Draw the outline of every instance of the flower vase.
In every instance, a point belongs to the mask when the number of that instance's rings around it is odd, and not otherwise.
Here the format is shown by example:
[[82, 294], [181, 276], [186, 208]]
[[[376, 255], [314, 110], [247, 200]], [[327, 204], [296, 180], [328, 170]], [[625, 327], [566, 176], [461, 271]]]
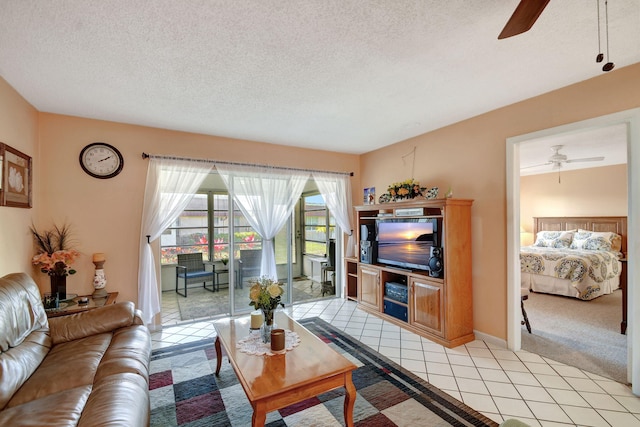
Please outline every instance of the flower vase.
[[262, 341], [264, 343], [270, 343], [271, 339], [271, 332], [274, 327], [274, 316], [275, 310], [268, 310], [262, 309], [263, 317], [263, 323], [260, 330]]
[[53, 294], [57, 293], [60, 301], [66, 299], [66, 282], [67, 276], [59, 275], [51, 275], [50, 278], [51, 289], [51, 293]]

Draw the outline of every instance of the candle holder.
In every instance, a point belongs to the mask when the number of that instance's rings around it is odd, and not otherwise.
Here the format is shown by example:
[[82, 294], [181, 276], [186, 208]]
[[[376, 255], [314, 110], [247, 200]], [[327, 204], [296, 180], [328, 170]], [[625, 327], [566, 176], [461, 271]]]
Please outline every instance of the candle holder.
[[95, 291], [92, 296], [94, 298], [105, 298], [109, 295], [105, 288], [107, 282], [104, 271], [103, 267], [106, 260], [104, 253], [94, 253], [93, 256], [93, 262], [96, 268], [93, 283]]
[[262, 325], [263, 321], [263, 316], [261, 311], [257, 310], [251, 313], [251, 319], [250, 330], [255, 331], [259, 331]]

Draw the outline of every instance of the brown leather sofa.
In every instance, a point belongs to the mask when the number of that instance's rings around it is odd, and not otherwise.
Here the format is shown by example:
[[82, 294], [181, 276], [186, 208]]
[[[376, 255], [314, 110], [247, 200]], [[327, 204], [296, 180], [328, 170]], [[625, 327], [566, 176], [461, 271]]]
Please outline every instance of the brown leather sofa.
[[71, 315], [47, 319], [38, 287], [26, 273], [13, 273], [0, 278], [0, 426], [149, 426], [150, 407], [148, 381], [151, 346], [149, 333], [133, 303], [123, 302]]

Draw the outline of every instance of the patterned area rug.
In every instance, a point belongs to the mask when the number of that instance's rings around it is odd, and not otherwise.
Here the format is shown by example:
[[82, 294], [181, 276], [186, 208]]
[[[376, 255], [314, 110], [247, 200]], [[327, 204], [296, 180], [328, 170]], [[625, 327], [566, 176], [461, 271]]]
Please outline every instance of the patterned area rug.
[[[407, 371], [385, 357], [354, 340], [318, 317], [299, 321], [305, 327], [359, 367], [353, 373], [353, 381], [357, 391], [354, 413], [354, 425], [383, 427], [390, 426], [497, 426], [496, 423]], [[251, 426], [252, 409], [230, 364], [224, 358], [219, 378], [215, 376], [215, 351], [212, 339], [156, 350], [152, 354], [150, 382], [151, 408], [151, 426]], [[267, 414], [267, 427], [285, 426], [344, 426], [343, 408], [344, 390], [338, 389]]]

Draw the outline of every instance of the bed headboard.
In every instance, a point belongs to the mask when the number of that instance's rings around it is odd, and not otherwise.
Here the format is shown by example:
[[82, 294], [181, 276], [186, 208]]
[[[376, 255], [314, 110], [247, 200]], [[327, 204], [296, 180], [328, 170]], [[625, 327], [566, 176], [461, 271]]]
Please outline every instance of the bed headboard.
[[626, 257], [627, 251], [627, 216], [623, 217], [534, 217], [534, 238], [539, 231], [560, 231], [576, 229], [582, 229], [601, 232], [613, 232], [619, 234], [622, 238], [621, 251]]

